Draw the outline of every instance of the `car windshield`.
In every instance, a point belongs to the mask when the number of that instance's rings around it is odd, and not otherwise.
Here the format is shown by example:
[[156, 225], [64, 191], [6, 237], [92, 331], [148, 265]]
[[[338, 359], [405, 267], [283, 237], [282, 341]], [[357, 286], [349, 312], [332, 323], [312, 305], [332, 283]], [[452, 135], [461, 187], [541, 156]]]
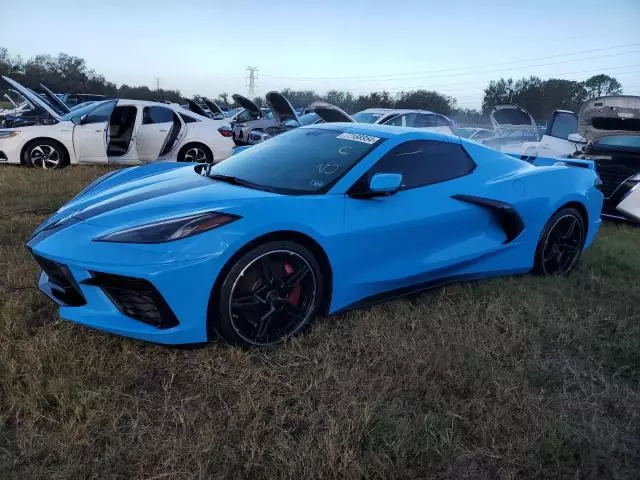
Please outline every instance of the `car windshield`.
[[89, 113], [98, 106], [102, 102], [91, 102], [91, 103], [84, 106], [85, 107], [80, 107], [72, 110], [66, 114], [62, 116], [62, 120], [70, 121], [76, 117], [81, 117]]
[[600, 138], [593, 143], [593, 148], [617, 148], [633, 150], [640, 150], [640, 136], [622, 135], [613, 135]]
[[466, 138], [470, 137], [475, 131], [475, 129], [467, 128], [460, 128], [456, 130], [456, 134], [461, 137]]
[[339, 130], [312, 128], [299, 128], [279, 135], [265, 142], [249, 148], [214, 166], [210, 172], [210, 176], [219, 175], [235, 178], [240, 183], [251, 184], [259, 188], [284, 194], [316, 194], [325, 193], [351, 168], [373, 149], [381, 143], [383, 139], [369, 135], [350, 133]]
[[287, 120], [284, 125], [287, 127], [292, 127], [294, 128], [299, 126], [303, 126], [310, 125], [317, 122], [321, 118], [317, 114], [312, 112], [299, 117], [300, 123], [293, 119]]
[[359, 112], [353, 115], [354, 120], [359, 123], [369, 123], [371, 124], [377, 122], [380, 118], [384, 116], [384, 113], [375, 113], [363, 111], [364, 112]]

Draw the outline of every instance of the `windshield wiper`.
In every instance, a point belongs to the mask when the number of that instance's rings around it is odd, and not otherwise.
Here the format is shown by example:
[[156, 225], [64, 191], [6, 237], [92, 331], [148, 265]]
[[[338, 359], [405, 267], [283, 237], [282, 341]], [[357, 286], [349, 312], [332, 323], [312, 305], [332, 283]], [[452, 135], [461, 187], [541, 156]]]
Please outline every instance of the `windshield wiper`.
[[225, 175], [221, 174], [215, 174], [211, 175], [208, 175], [209, 178], [220, 181], [228, 183], [234, 185], [242, 186], [248, 188], [266, 191], [271, 191], [266, 187], [262, 186], [248, 181], [234, 176]]

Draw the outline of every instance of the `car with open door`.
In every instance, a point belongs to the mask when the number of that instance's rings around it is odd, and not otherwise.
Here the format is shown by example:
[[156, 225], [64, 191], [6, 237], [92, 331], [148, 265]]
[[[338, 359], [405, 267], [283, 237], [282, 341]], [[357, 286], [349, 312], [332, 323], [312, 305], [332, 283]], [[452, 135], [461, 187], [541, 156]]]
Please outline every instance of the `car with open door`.
[[531, 272], [542, 275], [563, 275], [572, 271], [599, 231], [602, 199], [592, 161], [578, 160], [540, 168], [474, 142], [425, 130], [353, 123], [330, 123], [296, 128], [236, 154], [232, 160], [213, 165], [154, 164], [111, 172], [94, 182], [56, 212], [33, 232], [26, 244], [41, 268], [39, 288], [59, 305], [62, 318], [119, 335], [166, 344], [199, 343], [216, 336], [239, 346], [262, 347], [280, 343], [307, 329], [317, 315], [331, 315], [396, 296], [457, 281]]
[[522, 155], [530, 157], [541, 156], [549, 156], [568, 157], [582, 150], [585, 145], [582, 137], [579, 138], [574, 135], [578, 132], [578, 115], [571, 111], [567, 110], [555, 110], [548, 124], [544, 133], [539, 142], [526, 142], [522, 144], [521, 151]]
[[272, 112], [261, 108], [248, 98], [235, 93], [232, 97], [235, 103], [241, 106], [244, 110], [238, 113], [233, 120], [227, 119], [226, 123], [230, 125], [233, 142], [237, 145], [248, 145], [249, 133], [255, 129], [262, 129], [277, 125], [277, 121], [274, 117]]
[[132, 164], [152, 162], [158, 160], [172, 160], [192, 162], [217, 162], [229, 156], [233, 145], [230, 139], [224, 137], [216, 130], [222, 122], [210, 119], [175, 105], [133, 100], [117, 99], [98, 101], [60, 116], [60, 105], [55, 106], [11, 79], [2, 77], [31, 102], [46, 111], [57, 122], [51, 125], [38, 125], [0, 130], [0, 162], [52, 168], [62, 168], [67, 165], [79, 163], [116, 164]]
[[325, 102], [314, 102], [309, 108], [320, 116], [326, 123], [341, 122], [352, 122], [370, 124], [375, 124], [405, 127], [418, 128], [445, 134], [453, 135], [454, 124], [450, 119], [443, 115], [426, 110], [408, 109], [370, 108], [351, 115], [338, 107]]

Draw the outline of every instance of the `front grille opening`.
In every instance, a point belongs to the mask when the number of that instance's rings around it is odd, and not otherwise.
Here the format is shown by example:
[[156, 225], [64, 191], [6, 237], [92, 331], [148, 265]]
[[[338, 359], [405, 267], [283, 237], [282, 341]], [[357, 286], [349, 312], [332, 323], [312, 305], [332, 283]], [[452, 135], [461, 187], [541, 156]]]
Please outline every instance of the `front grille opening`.
[[62, 303], [68, 306], [82, 306], [87, 303], [82, 293], [73, 276], [67, 266], [45, 258], [33, 253], [35, 259], [47, 276], [52, 287], [51, 294]]
[[179, 322], [169, 306], [153, 284], [145, 279], [98, 272], [90, 272], [92, 277], [82, 282], [84, 284], [96, 286], [101, 288], [122, 314], [134, 319], [161, 329], [171, 328], [177, 326]]

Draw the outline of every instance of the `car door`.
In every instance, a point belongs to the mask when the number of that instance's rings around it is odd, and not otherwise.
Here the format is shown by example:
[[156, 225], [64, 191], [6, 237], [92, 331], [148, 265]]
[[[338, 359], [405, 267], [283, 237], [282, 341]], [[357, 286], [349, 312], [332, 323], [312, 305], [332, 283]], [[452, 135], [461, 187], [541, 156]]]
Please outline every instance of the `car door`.
[[143, 162], [148, 162], [156, 160], [159, 156], [170, 133], [174, 118], [173, 110], [159, 105], [151, 105], [143, 108], [141, 125], [138, 128], [136, 136], [136, 147], [138, 155], [138, 159]]
[[578, 132], [578, 118], [576, 114], [569, 112], [555, 112], [547, 129], [540, 142], [539, 154], [544, 155], [568, 155], [573, 153], [580, 147], [585, 144], [577, 144], [568, 140], [570, 134]]
[[97, 103], [93, 110], [83, 116], [75, 125], [73, 131], [73, 143], [75, 152], [79, 162], [92, 163], [107, 163], [108, 128], [111, 115], [117, 103], [116, 100]]
[[[389, 151], [362, 177], [350, 188], [346, 201], [345, 225], [347, 238], [345, 242], [346, 257], [353, 268], [352, 284], [350, 288], [365, 295], [402, 288], [458, 273], [463, 274], [469, 262], [499, 247], [505, 241], [505, 233], [495, 221], [490, 211], [451, 197], [470, 191], [475, 163], [459, 143], [416, 140], [403, 143]], [[403, 175], [403, 185], [394, 195], [364, 199], [358, 198], [358, 192], [366, 188], [371, 177], [377, 173], [399, 173]]]

